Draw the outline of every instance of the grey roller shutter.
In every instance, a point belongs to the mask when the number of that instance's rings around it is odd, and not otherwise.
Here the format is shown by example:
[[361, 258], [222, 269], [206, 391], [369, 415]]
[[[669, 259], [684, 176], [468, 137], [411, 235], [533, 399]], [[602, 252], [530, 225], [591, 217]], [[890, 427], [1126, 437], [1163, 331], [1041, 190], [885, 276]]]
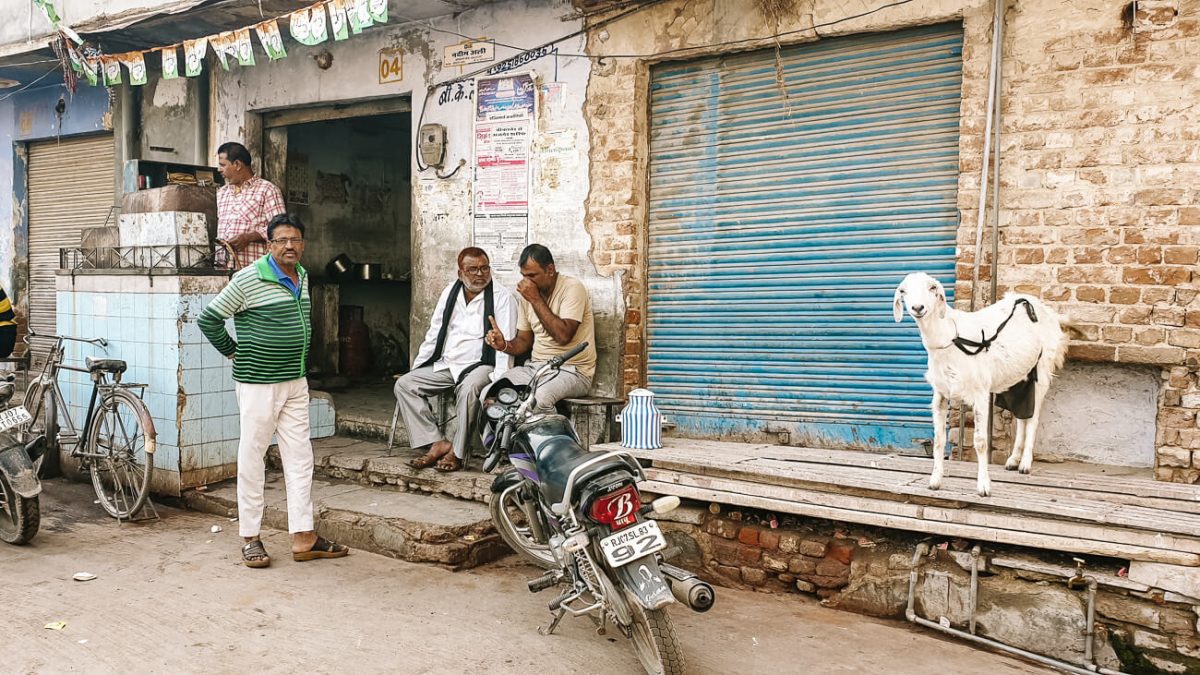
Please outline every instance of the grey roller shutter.
[[29, 284], [27, 308], [29, 325], [35, 332], [49, 334], [56, 333], [56, 273], [60, 265], [59, 252], [60, 248], [80, 246], [81, 229], [104, 226], [115, 200], [115, 148], [112, 134], [96, 135], [30, 143], [28, 156]]

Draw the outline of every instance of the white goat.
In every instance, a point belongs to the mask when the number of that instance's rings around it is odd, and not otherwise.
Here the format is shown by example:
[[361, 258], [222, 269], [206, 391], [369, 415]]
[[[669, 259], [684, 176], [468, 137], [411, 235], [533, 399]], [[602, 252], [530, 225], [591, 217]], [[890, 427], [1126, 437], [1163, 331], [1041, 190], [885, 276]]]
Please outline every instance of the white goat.
[[[896, 323], [903, 320], [902, 304], [917, 323], [928, 358], [927, 380], [933, 389], [932, 408], [934, 430], [934, 467], [929, 486], [935, 490], [941, 488], [944, 472], [944, 454], [949, 403], [960, 400], [975, 410], [974, 447], [978, 461], [977, 492], [984, 497], [990, 493], [988, 424], [985, 415], [991, 394], [1004, 392], [1025, 379], [1036, 366], [1033, 414], [1027, 419], [1016, 419], [1013, 448], [1005, 469], [1030, 473], [1037, 426], [1043, 402], [1054, 374], [1063, 364], [1068, 343], [1063, 322], [1053, 309], [1031, 295], [1009, 294], [999, 301], [976, 312], [964, 312], [948, 306], [943, 285], [926, 273], [908, 274], [895, 290], [893, 312]], [[967, 340], [966, 350], [979, 353], [967, 354], [954, 344], [959, 338]], [[980, 345], [994, 336], [995, 340], [984, 349]], [[1037, 318], [1031, 322], [1029, 311]]]

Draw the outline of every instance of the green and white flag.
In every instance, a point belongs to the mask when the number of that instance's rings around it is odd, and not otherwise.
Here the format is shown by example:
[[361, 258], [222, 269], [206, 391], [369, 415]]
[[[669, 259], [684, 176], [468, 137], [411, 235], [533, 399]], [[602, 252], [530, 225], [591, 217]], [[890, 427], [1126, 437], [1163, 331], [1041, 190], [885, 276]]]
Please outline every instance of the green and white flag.
[[235, 38], [234, 43], [235, 53], [240, 66], [254, 66], [255, 62], [252, 44], [250, 36], [250, 30], [247, 26], [234, 32]]
[[42, 11], [49, 21], [56, 29], [61, 21], [61, 18], [50, 0], [33, 0], [33, 4]]
[[116, 58], [121, 64], [125, 66], [129, 73], [129, 85], [145, 85], [147, 82], [147, 72], [145, 61], [144, 53], [140, 51], [132, 51], [117, 56]]
[[388, 19], [388, 0], [369, 0], [369, 12], [372, 19], [376, 23], [386, 23]]
[[329, 0], [325, 5], [329, 14], [333, 37], [337, 41], [345, 40], [349, 37], [346, 6], [343, 0]]
[[100, 60], [103, 71], [103, 78], [105, 86], [113, 86], [122, 83], [121, 67], [121, 63], [116, 57], [108, 56], [101, 56]]
[[194, 40], [184, 40], [185, 62], [185, 74], [189, 77], [194, 77], [201, 74], [208, 45], [208, 38], [201, 38]]
[[162, 64], [162, 79], [174, 79], [179, 76], [178, 69], [178, 54], [175, 46], [171, 46], [160, 49]]
[[346, 9], [348, 19], [351, 30], [354, 34], [359, 34], [364, 29], [372, 26], [372, 19], [368, 4], [369, 0], [347, 0]]
[[322, 3], [293, 12], [288, 18], [289, 24], [289, 30], [293, 38], [302, 44], [309, 46], [319, 44], [327, 40], [328, 34], [326, 23], [326, 7]]
[[213, 52], [217, 57], [222, 68], [227, 71], [229, 67], [228, 59], [232, 56], [236, 57], [236, 48], [235, 39], [231, 31], [227, 31], [209, 37], [209, 41]]
[[255, 30], [262, 45], [270, 60], [277, 60], [286, 57], [286, 52], [277, 20], [272, 19], [255, 25]]

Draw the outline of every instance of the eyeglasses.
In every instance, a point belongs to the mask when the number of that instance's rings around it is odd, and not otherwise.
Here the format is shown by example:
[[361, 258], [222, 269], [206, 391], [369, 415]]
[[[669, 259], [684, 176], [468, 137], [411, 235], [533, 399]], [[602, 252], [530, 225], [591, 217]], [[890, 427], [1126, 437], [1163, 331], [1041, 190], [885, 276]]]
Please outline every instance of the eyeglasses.
[[293, 245], [294, 246], [299, 246], [304, 244], [304, 239], [300, 238], [277, 238], [270, 240], [271, 243], [283, 246]]
[[489, 273], [491, 270], [490, 264], [478, 267], [468, 267], [463, 270], [469, 275], [475, 276]]

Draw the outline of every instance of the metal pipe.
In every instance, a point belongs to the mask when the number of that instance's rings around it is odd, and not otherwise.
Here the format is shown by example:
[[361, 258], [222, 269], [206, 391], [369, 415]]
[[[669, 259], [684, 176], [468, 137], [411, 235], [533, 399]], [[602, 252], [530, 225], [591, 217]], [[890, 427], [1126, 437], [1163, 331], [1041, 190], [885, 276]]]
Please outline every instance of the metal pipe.
[[[986, 209], [989, 163], [991, 152], [993, 122], [998, 108], [998, 83], [999, 76], [1002, 32], [1003, 0], [996, 0], [994, 8], [992, 53], [988, 81], [988, 95], [986, 109], [983, 156], [981, 164], [981, 180], [979, 186], [979, 193], [971, 291], [969, 307], [970, 311], [975, 311], [979, 294], [979, 281], [983, 242], [983, 233], [986, 215]], [[965, 446], [965, 405], [960, 404], [959, 409], [960, 426], [959, 431], [959, 459], [963, 459], [963, 450]], [[990, 396], [986, 417], [985, 427], [989, 446], [991, 438], [991, 418], [992, 406]], [[980, 424], [979, 411], [976, 411], [975, 429], [977, 435]], [[993, 258], [992, 278], [995, 279], [995, 262]], [[978, 443], [973, 443], [974, 451], [979, 452]], [[993, 208], [998, 204], [994, 199]], [[990, 464], [990, 456], [986, 459]]]
[[1093, 654], [1095, 629], [1094, 627], [1095, 613], [1095, 599], [1097, 586], [1097, 582], [1095, 578], [1089, 576], [1087, 589], [1088, 593], [1088, 601], [1086, 614], [1085, 647], [1085, 659], [1090, 665], [1095, 663]]
[[[909, 592], [905, 615], [910, 622], [926, 627], [1004, 652], [1026, 658], [1041, 664], [1079, 675], [1093, 675], [1098, 672], [1102, 675], [1127, 675], [1121, 672], [1099, 667], [1089, 662], [1086, 668], [1009, 645], [964, 631], [945, 626], [918, 616], [915, 611], [915, 592], [922, 557], [929, 551], [929, 543], [922, 542], [916, 547], [912, 560], [912, 568], [910, 572]], [[1094, 615], [1094, 608], [1088, 613]], [[1094, 589], [1094, 578], [1091, 585]]]
[[978, 581], [979, 559], [981, 552], [981, 546], [975, 545], [971, 551], [971, 581], [969, 597], [969, 631], [972, 635], [976, 633], [976, 616], [978, 593]]
[[[1001, 146], [1002, 94], [1002, 60], [1004, 25], [1004, 0], [998, 0], [996, 11], [1000, 17], [995, 24], [995, 38], [997, 58], [994, 63], [995, 71], [995, 97], [993, 129], [994, 138], [992, 152], [993, 165], [992, 174], [992, 192], [991, 247], [990, 263], [991, 267], [989, 300], [994, 303], [997, 299], [998, 283], [998, 225], [1000, 209], [1000, 168]], [[989, 448], [994, 437], [994, 406], [995, 396], [991, 395], [989, 399], [987, 415]]]

